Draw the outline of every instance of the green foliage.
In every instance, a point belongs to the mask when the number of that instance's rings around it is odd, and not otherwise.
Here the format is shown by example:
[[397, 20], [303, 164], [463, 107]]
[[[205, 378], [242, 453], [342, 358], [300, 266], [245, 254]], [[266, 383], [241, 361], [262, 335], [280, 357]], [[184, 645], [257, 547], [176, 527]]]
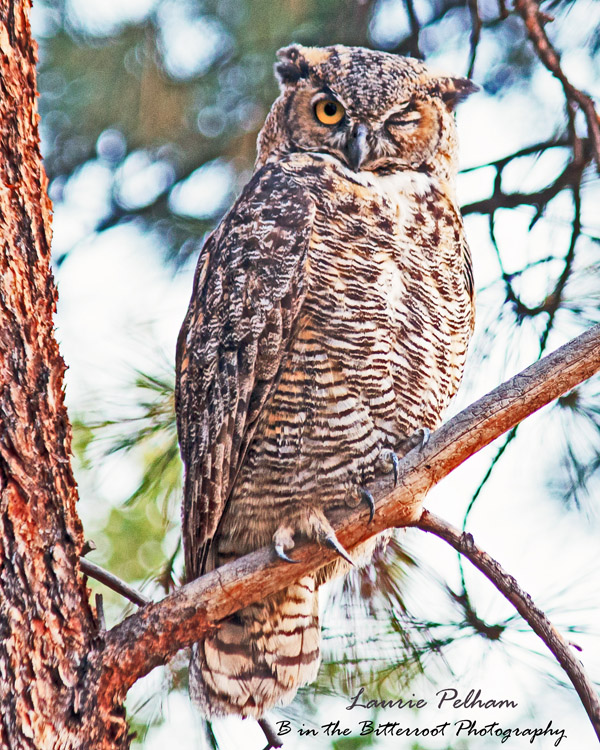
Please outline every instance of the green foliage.
[[112, 508], [103, 531], [110, 538], [110, 553], [106, 561], [108, 569], [119, 571], [119, 575], [130, 581], [144, 580], [150, 571], [158, 571], [165, 562], [163, 543], [166, 527], [164, 519], [157, 511], [156, 504], [145, 497], [132, 507]]
[[169, 516], [173, 509], [172, 505], [177, 503], [181, 486], [182, 467], [178, 447], [174, 400], [174, 375], [162, 378], [139, 372], [135, 382], [135, 387], [140, 395], [136, 401], [136, 405], [141, 414], [133, 418], [117, 421], [111, 420], [95, 424], [92, 428], [101, 432], [112, 428], [114, 434], [109, 440], [107, 455], [135, 450], [141, 454], [141, 461], [144, 468], [142, 477], [137, 488], [126, 501], [126, 505], [134, 504], [136, 500], [151, 497], [156, 499], [162, 508], [164, 516]]
[[85, 424], [81, 418], [74, 422], [74, 448], [80, 470], [93, 473], [93, 467], [100, 461], [115, 454], [128, 453], [139, 468], [139, 480], [134, 490], [122, 504], [109, 508], [108, 513], [102, 517], [98, 528], [87, 528], [93, 539], [97, 530], [104, 543], [99, 543], [96, 555], [101, 563], [126, 581], [141, 582], [153, 579], [167, 592], [173, 585], [173, 570], [180, 547], [177, 511], [180, 502], [182, 469], [177, 440], [174, 405], [174, 382], [172, 372], [167, 378], [138, 373], [135, 382], [135, 388], [138, 395], [135, 416]]
[[361, 736], [359, 735], [351, 737], [343, 737], [332, 742], [332, 748], [335, 750], [360, 750], [363, 748], [375, 746], [377, 738], [373, 734]]

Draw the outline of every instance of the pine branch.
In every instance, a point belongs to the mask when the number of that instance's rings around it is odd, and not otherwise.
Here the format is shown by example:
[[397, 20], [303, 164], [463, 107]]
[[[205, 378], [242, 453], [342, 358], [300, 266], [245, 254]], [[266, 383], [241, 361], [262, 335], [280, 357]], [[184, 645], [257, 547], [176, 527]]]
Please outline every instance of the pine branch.
[[[389, 476], [378, 478], [370, 488], [376, 502], [376, 512], [372, 523], [368, 524], [368, 511], [358, 509], [348, 516], [332, 518], [339, 540], [348, 550], [386, 528], [413, 525], [421, 518], [421, 503], [427, 491], [468, 458], [531, 414], [591, 376], [600, 369], [600, 326], [596, 326], [546, 357], [538, 361], [464, 410], [433, 434], [427, 445], [408, 454], [400, 464], [396, 488]], [[182, 587], [159, 602], [145, 606], [106, 633], [103, 639], [103, 648], [91, 655], [101, 682], [99, 689], [116, 701], [120, 701], [134, 682], [157, 666], [165, 663], [180, 649], [188, 646], [219, 626], [219, 621], [245, 606], [289, 585], [304, 575], [312, 573], [335, 558], [335, 552], [308, 542], [293, 552], [298, 564], [290, 565], [278, 560], [271, 549], [265, 548], [230, 563]]]
[[569, 108], [575, 105], [581, 109], [586, 120], [588, 131], [598, 171], [600, 171], [600, 120], [591, 97], [574, 86], [569, 80], [562, 69], [560, 61], [560, 55], [551, 43], [543, 26], [553, 19], [542, 12], [538, 0], [515, 0], [514, 5], [515, 11], [520, 14], [524, 22], [530, 39], [541, 62], [561, 83]]
[[582, 702], [597, 735], [600, 740], [600, 702], [595, 687], [585, 672], [581, 663], [573, 654], [569, 645], [544, 614], [534, 603], [530, 596], [520, 588], [516, 580], [505, 571], [496, 560], [475, 545], [472, 535], [458, 530], [442, 519], [425, 510], [414, 526], [441, 538], [470, 560], [493, 584], [507, 600], [511, 602], [519, 613], [546, 645], [555, 657], [570, 679]]

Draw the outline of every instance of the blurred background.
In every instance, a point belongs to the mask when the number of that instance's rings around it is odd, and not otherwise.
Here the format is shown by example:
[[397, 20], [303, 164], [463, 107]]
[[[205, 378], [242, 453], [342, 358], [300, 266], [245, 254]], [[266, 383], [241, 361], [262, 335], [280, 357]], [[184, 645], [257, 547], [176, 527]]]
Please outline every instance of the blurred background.
[[[54, 209], [54, 268], [60, 294], [56, 330], [67, 366], [67, 398], [74, 427], [80, 516], [97, 549], [88, 557], [157, 599], [180, 582], [183, 571], [179, 539], [181, 474], [173, 411], [174, 343], [189, 300], [194, 267], [203, 242], [251, 174], [257, 133], [278, 90], [272, 72], [276, 49], [293, 41], [311, 45], [354, 44], [420, 57], [439, 70], [472, 77], [482, 88], [458, 109], [462, 169], [457, 186], [474, 259], [478, 294], [476, 332], [463, 384], [452, 413], [600, 319], [600, 190], [589, 118], [544, 65], [544, 51], [533, 48], [520, 15], [502, 0], [105, 0], [101, 4], [81, 0], [35, 1], [31, 20], [38, 43], [42, 146]], [[416, 697], [429, 701], [427, 710], [396, 716], [357, 708], [351, 720], [397, 720], [421, 729], [465, 718], [465, 710], [432, 710], [439, 689], [480, 690], [486, 698], [515, 700], [518, 709], [466, 713], [482, 726], [497, 719], [504, 727], [564, 727], [567, 737], [559, 746], [575, 750], [595, 746], [594, 733], [570, 685], [543, 646], [492, 587], [440, 541], [413, 530], [400, 533], [382, 558], [323, 591], [324, 660], [318, 681], [273, 718], [292, 722], [286, 748], [308, 746], [297, 731], [348, 717], [345, 708], [362, 685], [370, 697]], [[595, 682], [600, 680], [600, 560], [599, 556], [600, 388], [596, 377], [545, 409], [468, 461], [429, 495], [427, 507], [462, 528], [511, 572], [562, 632], [583, 649], [580, 656]], [[228, 720], [206, 725], [187, 700], [187, 654], [180, 654], [170, 666], [155, 671], [132, 689], [127, 704], [136, 748], [155, 750], [176, 741], [180, 750], [207, 747], [263, 748], [265, 739], [253, 723]], [[560, 54], [561, 72], [575, 88], [600, 98], [600, 3], [590, 0], [553, 0], [542, 3], [549, 41]], [[369, 746], [430, 750], [497, 747], [498, 738], [461, 736], [359, 737], [310, 737], [309, 747], [344, 750]], [[103, 593], [109, 626], [134, 606], [92, 581], [92, 588]], [[555, 737], [536, 739], [536, 748], [554, 747]], [[527, 747], [531, 738], [510, 739], [510, 748]]]

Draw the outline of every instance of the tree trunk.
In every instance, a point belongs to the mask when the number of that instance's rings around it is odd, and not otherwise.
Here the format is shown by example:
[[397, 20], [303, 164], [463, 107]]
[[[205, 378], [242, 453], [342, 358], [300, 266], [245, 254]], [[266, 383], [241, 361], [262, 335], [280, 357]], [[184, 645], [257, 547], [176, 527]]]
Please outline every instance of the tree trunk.
[[129, 746], [123, 709], [83, 711], [82, 703], [89, 703], [86, 685], [93, 684], [86, 662], [98, 634], [85, 585], [78, 573], [78, 561], [83, 532], [75, 508], [77, 490], [71, 467], [71, 432], [63, 400], [64, 365], [53, 332], [56, 291], [50, 268], [51, 204], [46, 194], [47, 180], [41, 162], [36, 105], [36, 46], [30, 35], [28, 0], [0, 0], [0, 535], [0, 747], [5, 748], [118, 748]]

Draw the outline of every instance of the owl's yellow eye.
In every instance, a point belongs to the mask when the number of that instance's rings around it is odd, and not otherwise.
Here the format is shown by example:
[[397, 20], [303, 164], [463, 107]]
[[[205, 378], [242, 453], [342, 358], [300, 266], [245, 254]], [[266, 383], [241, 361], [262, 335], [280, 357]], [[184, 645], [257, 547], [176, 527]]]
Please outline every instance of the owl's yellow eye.
[[315, 115], [319, 122], [326, 125], [334, 125], [339, 123], [342, 119], [344, 117], [345, 111], [344, 107], [338, 102], [332, 99], [322, 99], [316, 103], [315, 108], [314, 106]]

